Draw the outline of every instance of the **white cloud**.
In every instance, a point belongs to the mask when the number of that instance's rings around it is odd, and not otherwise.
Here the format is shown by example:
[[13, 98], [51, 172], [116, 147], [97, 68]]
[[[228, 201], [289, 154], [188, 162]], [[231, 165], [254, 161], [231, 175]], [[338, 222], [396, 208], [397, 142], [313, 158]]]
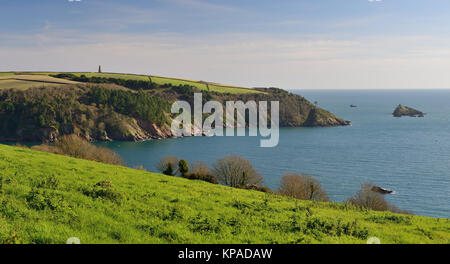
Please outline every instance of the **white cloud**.
[[450, 39], [421, 36], [378, 36], [362, 38], [340, 38], [329, 36], [270, 36], [255, 34], [234, 34], [199, 36], [175, 34], [136, 35], [128, 34], [82, 34], [78, 32], [64, 31], [62, 32], [46, 32], [34, 36], [12, 35], [4, 36], [7, 44], [0, 44], [1, 71], [16, 70], [92, 71], [100, 64], [108, 71], [141, 73], [206, 80], [246, 86], [275, 86], [288, 89], [307, 88], [450, 88], [450, 76], [447, 72], [450, 67]]

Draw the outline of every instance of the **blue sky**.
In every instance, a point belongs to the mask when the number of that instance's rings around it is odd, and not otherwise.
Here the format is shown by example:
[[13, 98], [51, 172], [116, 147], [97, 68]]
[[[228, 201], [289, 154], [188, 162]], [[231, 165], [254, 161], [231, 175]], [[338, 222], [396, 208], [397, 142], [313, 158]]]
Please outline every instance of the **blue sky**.
[[256, 1], [160, 0], [155, 1], [83, 0], [79, 2], [64, 0], [0, 0], [0, 62], [0, 71], [17, 70], [94, 71], [99, 63], [108, 71], [143, 73], [206, 80], [248, 86], [274, 86], [291, 89], [437, 88], [450, 88], [450, 77], [446, 70], [450, 68], [450, 5], [449, 0], [384, 0], [380, 1], [358, 0], [271, 1], [263, 0]]

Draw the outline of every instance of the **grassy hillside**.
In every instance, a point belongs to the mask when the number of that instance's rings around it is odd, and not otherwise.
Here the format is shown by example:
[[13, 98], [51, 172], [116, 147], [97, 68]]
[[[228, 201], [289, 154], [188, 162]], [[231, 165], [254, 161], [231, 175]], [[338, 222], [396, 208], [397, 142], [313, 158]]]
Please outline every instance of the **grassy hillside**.
[[12, 72], [0, 72], [0, 76], [5, 76], [14, 75], [14, 73]]
[[75, 84], [76, 82], [68, 80], [58, 78], [54, 78], [49, 76], [41, 75], [35, 76], [37, 75], [8, 75], [0, 75], [0, 89], [11, 89], [11, 88], [24, 90], [32, 87], [43, 86], [43, 85], [48, 86], [57, 86], [65, 84]]
[[[159, 85], [168, 84], [173, 86], [184, 85], [189, 85], [197, 88], [201, 90], [208, 90], [221, 93], [241, 94], [254, 93], [263, 93], [260, 91], [254, 90], [249, 88], [213, 83], [207, 81], [208, 85], [206, 85], [206, 82], [191, 80], [184, 79], [163, 77], [157, 76], [151, 76], [153, 82]], [[85, 75], [87, 77], [96, 77], [113, 78], [129, 80], [150, 81], [149, 76], [147, 75], [128, 74], [116, 73], [106, 73], [84, 72], [77, 72], [75, 73], [71, 73], [77, 76]], [[60, 73], [58, 72], [24, 72], [17, 74], [26, 75], [41, 75], [46, 76]], [[15, 73], [0, 73], [0, 76], [5, 75], [11, 75]]]
[[[301, 201], [258, 192], [231, 188], [141, 171], [20, 148], [0, 145], [0, 243], [64, 243], [70, 237], [79, 237], [82, 243], [366, 243], [367, 237], [376, 236], [384, 243], [450, 243], [450, 223], [448, 219], [437, 219], [415, 216], [396, 215], [389, 213], [360, 210], [336, 203], [321, 203]], [[99, 182], [100, 186], [94, 187]]]

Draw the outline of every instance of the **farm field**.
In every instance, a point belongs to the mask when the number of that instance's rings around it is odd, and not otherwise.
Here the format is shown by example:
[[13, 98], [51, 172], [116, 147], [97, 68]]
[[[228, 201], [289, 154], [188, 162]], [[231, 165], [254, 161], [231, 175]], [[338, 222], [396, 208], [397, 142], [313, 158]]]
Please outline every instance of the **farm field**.
[[[149, 76], [145, 75], [130, 74], [116, 73], [107, 73], [85, 72], [69, 72], [79, 77], [79, 76], [84, 75], [87, 77], [93, 77], [114, 78], [130, 80], [150, 81]], [[165, 77], [155, 76], [151, 76], [152, 81], [160, 85], [166, 84], [170, 84], [175, 86], [180, 85], [188, 85], [196, 87], [201, 90], [207, 90], [207, 86], [205, 82], [192, 80]], [[241, 94], [242, 93], [264, 93], [262, 92], [247, 88], [235, 86], [225, 85], [214, 83], [208, 82], [209, 89], [216, 92], [223, 93]], [[63, 72], [24, 72], [20, 74], [31, 75], [40, 75], [47, 76], [57, 74]], [[6, 75], [10, 75], [13, 73], [3, 73]], [[0, 72], [0, 77], [2, 74]]]
[[4, 76], [8, 76], [13, 75], [15, 74], [12, 72], [0, 72], [0, 77]]
[[253, 191], [231, 188], [199, 181], [193, 181], [119, 166], [115, 166], [32, 150], [25, 148], [0, 145], [0, 243], [65, 243], [69, 237], [78, 237], [82, 243], [207, 243], [365, 243], [369, 237], [378, 237], [382, 243], [450, 243], [450, 219], [443, 219], [404, 215], [364, 210], [338, 203], [324, 203], [304, 201]]
[[61, 79], [48, 76], [30, 75], [4, 75], [0, 77], [0, 89], [12, 89], [10, 88], [19, 89], [27, 89], [32, 87], [43, 86], [58, 86], [66, 84], [75, 84], [76, 82], [68, 80]]

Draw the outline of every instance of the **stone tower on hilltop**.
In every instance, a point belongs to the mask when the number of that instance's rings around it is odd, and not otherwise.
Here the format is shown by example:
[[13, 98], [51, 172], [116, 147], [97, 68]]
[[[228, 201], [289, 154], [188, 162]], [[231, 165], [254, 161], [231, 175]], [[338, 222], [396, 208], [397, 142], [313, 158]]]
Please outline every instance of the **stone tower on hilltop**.
[[100, 65], [99, 64], [98, 73], [102, 73], [102, 66]]

